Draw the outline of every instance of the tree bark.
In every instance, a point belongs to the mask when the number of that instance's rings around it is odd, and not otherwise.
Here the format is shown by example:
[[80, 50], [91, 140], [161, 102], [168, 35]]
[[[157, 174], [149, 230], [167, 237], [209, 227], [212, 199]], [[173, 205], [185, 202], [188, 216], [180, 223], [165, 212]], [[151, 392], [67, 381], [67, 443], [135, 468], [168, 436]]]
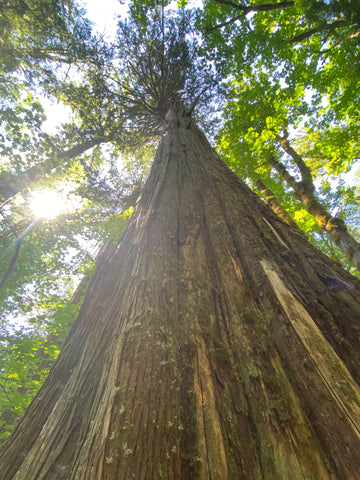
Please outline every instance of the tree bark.
[[78, 318], [48, 378], [1, 453], [0, 474], [1, 479], [31, 480], [120, 479], [152, 480], [165, 479], [238, 480], [357, 479], [360, 471], [360, 369], [360, 283], [287, 226], [224, 164], [190, 118], [172, 111], [149, 177], [127, 229], [118, 245], [109, 244], [100, 256]]
[[256, 182], [256, 186], [259, 191], [264, 198], [266, 202], [269, 206], [284, 222], [293, 227], [297, 229], [297, 225], [291, 216], [286, 210], [280, 203], [273, 191], [264, 184], [260, 178]]

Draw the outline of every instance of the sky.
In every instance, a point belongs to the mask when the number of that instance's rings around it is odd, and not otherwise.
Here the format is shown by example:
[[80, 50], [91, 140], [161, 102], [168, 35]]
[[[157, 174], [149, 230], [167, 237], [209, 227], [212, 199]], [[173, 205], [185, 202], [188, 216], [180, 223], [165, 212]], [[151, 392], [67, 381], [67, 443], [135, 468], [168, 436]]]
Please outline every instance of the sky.
[[[116, 18], [120, 15], [126, 17], [128, 0], [79, 0], [79, 5], [87, 11], [86, 17], [94, 23], [94, 32], [104, 36], [110, 41], [115, 38], [117, 25]], [[64, 106], [50, 101], [44, 98], [41, 101], [45, 109], [47, 118], [44, 127], [46, 131], [50, 134], [56, 133], [57, 127], [62, 123], [66, 123], [71, 115], [70, 108]], [[190, 0], [187, 4], [193, 7], [200, 6], [203, 0]], [[174, 4], [178, 3], [174, 0]]]
[[[94, 24], [95, 32], [106, 36], [109, 40], [113, 39], [116, 33], [116, 23], [115, 18], [120, 14], [125, 16], [127, 9], [127, 5], [121, 4], [119, 0], [80, 0], [79, 5], [86, 9], [87, 13], [86, 17], [90, 19]], [[44, 98], [42, 99], [42, 103], [46, 111], [47, 120], [44, 125], [45, 129], [48, 133], [55, 133], [59, 125], [68, 121], [70, 114], [70, 108], [64, 106], [50, 101]]]
[[127, 11], [126, 1], [125, 4], [121, 4], [119, 0], [82, 0], [81, 4], [87, 11], [87, 16], [95, 25], [96, 32], [100, 34], [104, 34], [110, 38], [114, 38], [116, 31], [116, 24], [115, 17], [120, 14], [125, 15]]

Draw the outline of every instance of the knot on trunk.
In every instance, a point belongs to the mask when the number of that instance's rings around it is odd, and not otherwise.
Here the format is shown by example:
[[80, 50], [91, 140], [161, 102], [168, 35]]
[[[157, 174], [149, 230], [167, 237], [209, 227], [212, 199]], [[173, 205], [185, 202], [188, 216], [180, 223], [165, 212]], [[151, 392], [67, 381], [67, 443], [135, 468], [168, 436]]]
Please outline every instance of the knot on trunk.
[[309, 195], [314, 194], [315, 190], [315, 188], [312, 182], [310, 182], [302, 180], [303, 181], [298, 182], [298, 187], [300, 192], [301, 190], [302, 194], [306, 194]]
[[331, 231], [332, 233], [334, 229], [335, 230], [347, 231], [347, 229], [345, 223], [342, 219], [333, 217], [332, 217], [328, 219], [325, 229], [330, 233]]
[[175, 103], [168, 111], [165, 118], [167, 129], [168, 129], [175, 125], [178, 127], [191, 128], [192, 125], [195, 124], [191, 116], [191, 112], [186, 109], [183, 104], [179, 103]]
[[[343, 220], [337, 218], [331, 217], [326, 224], [325, 229], [329, 234], [330, 237], [335, 244], [339, 246], [343, 235], [347, 233], [347, 228]], [[353, 255], [353, 250], [352, 246], [343, 245], [342, 249], [348, 258], [351, 260]]]

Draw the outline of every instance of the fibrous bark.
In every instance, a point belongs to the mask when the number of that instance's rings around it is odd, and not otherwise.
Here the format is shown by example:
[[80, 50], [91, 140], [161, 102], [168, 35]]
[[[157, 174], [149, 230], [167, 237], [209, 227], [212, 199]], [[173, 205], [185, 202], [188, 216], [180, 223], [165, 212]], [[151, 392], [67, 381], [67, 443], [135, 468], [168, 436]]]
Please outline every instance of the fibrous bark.
[[319, 252], [283, 222], [226, 167], [191, 119], [176, 112], [169, 114], [167, 132], [159, 146], [152, 170], [128, 227], [119, 245], [109, 244], [100, 257], [82, 307], [66, 343], [47, 380], [1, 453], [0, 478], [22, 480], [126, 479], [147, 480], [167, 479], [238, 480], [356, 479], [360, 470], [360, 390], [359, 386], [360, 322], [359, 282]]

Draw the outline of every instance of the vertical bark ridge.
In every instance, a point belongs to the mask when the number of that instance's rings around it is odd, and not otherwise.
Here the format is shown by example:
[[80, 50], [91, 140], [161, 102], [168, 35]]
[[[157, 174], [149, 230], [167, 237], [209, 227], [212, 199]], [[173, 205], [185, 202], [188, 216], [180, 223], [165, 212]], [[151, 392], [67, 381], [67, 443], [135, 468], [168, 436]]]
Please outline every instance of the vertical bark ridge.
[[0, 478], [23, 480], [112, 480], [116, 479], [157, 480], [235, 480], [351, 480], [360, 472], [359, 397], [360, 317], [359, 282], [317, 251], [305, 239], [278, 219], [221, 161], [197, 126], [175, 112], [168, 119], [168, 130], [159, 147], [150, 175], [127, 229], [119, 245], [108, 245], [101, 256], [78, 318], [49, 377], [2, 453]]
[[[261, 263], [273, 289], [283, 309], [290, 320], [297, 334], [308, 352], [310, 358], [330, 392], [343, 411], [349, 422], [353, 425], [355, 433], [360, 437], [360, 387], [355, 383], [345, 365], [328, 343], [307, 312], [301, 304], [291, 293], [285, 286], [276, 272], [275, 268], [267, 260], [262, 260]], [[346, 383], [346, 390], [342, 387]]]

